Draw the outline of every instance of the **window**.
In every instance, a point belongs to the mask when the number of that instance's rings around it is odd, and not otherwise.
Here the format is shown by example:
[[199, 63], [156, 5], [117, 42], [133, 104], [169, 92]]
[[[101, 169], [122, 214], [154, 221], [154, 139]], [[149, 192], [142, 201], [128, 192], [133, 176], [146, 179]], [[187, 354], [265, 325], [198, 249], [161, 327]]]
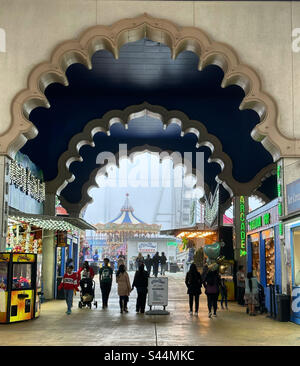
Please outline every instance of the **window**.
[[0, 262], [0, 291], [7, 291], [7, 279], [8, 263], [4, 262]]
[[13, 266], [13, 281], [12, 288], [13, 290], [20, 289], [26, 289], [31, 288], [31, 278], [32, 264], [22, 263], [14, 263]]
[[300, 230], [296, 230], [294, 231], [293, 232], [293, 240], [294, 260], [294, 272], [295, 284], [296, 286], [300, 286]]
[[[253, 242], [252, 243], [252, 269], [253, 273], [255, 270], [256, 274], [257, 280], [260, 281], [260, 264], [259, 247], [259, 242], [257, 241]], [[255, 275], [255, 273], [252, 274]]]
[[265, 242], [265, 250], [266, 270], [266, 275], [267, 285], [272, 285], [275, 281], [275, 277], [274, 279], [275, 273], [275, 254], [274, 239], [272, 238], [267, 238]]

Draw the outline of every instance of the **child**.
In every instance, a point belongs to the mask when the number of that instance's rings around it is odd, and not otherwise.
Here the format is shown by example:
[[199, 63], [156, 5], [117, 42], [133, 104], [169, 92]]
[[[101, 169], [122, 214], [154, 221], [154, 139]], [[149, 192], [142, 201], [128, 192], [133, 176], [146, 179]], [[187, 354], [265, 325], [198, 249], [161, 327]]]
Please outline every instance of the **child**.
[[67, 272], [65, 273], [61, 283], [60, 284], [58, 288], [59, 290], [64, 289], [65, 297], [67, 305], [67, 310], [66, 314], [70, 315], [71, 313], [71, 308], [73, 304], [73, 292], [79, 291], [78, 287], [77, 276], [78, 278], [77, 273], [73, 273], [73, 267], [74, 266], [70, 265], [67, 268]]
[[223, 279], [225, 278], [221, 279], [220, 289], [221, 291], [221, 305], [222, 309], [224, 309], [223, 305], [224, 299], [225, 301], [225, 305], [227, 310], [228, 310], [227, 303], [227, 288], [225, 284], [225, 279]]

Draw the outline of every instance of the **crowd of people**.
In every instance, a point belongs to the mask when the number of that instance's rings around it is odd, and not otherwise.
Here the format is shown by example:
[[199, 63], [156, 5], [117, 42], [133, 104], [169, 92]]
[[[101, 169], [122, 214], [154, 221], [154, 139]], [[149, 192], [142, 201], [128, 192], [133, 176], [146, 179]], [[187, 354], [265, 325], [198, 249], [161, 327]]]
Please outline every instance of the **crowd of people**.
[[[148, 279], [151, 274], [151, 270], [153, 267], [153, 274], [156, 278], [158, 274], [159, 264], [161, 265], [161, 276], [165, 275], [167, 259], [162, 251], [161, 257], [158, 252], [151, 258], [149, 254], [145, 259], [140, 252], [136, 259], [136, 270], [132, 284], [130, 284], [130, 279], [126, 269], [125, 258], [122, 254], [118, 260], [118, 268], [116, 274], [117, 291], [119, 296], [120, 312], [128, 312], [127, 306], [131, 292], [136, 288], [137, 292], [136, 313], [145, 313], [146, 300], [148, 289]], [[205, 266], [202, 276], [193, 262], [186, 274], [185, 281], [189, 298], [189, 312], [192, 316], [194, 310], [194, 314], [198, 317], [199, 305], [199, 299], [202, 292], [200, 288], [204, 287], [207, 298], [208, 318], [217, 317], [218, 303], [219, 296], [221, 293], [221, 309], [228, 309], [227, 289], [224, 278], [221, 278], [218, 270], [210, 271]], [[247, 305], [247, 313], [251, 316], [256, 316], [256, 307], [262, 303], [259, 297], [259, 290], [261, 286], [254, 274], [250, 271], [245, 277], [244, 266], [239, 266], [237, 274], [237, 303], [242, 306]], [[58, 289], [64, 289], [67, 306], [67, 314], [71, 314], [73, 295], [82, 285], [81, 280], [88, 278], [93, 280], [95, 274], [92, 268], [86, 260], [78, 272], [74, 273], [72, 264], [67, 265], [67, 270]], [[104, 258], [103, 265], [99, 271], [99, 276], [100, 288], [102, 296], [102, 309], [108, 308], [108, 301], [113, 281], [113, 271], [108, 258]]]
[[[140, 262], [131, 286], [129, 276], [126, 270], [125, 262], [123, 257], [120, 257], [118, 261], [118, 269], [116, 273], [117, 292], [119, 296], [120, 312], [128, 312], [127, 304], [129, 300], [130, 293], [136, 288], [137, 293], [136, 308], [137, 313], [145, 313], [146, 300], [148, 289], [148, 282], [149, 272], [145, 270], [143, 261]], [[79, 286], [82, 288], [84, 280], [88, 279], [93, 280], [95, 274], [93, 269], [89, 264], [86, 260], [77, 272], [73, 272], [74, 266], [70, 263], [68, 264], [66, 272], [58, 288], [60, 290], [64, 290], [67, 307], [67, 315], [71, 314], [71, 309], [73, 305], [73, 294], [79, 291]], [[113, 275], [114, 271], [110, 265], [110, 261], [108, 258], [104, 258], [103, 265], [99, 270], [99, 279], [102, 298], [102, 308], [107, 309], [109, 297], [111, 291], [113, 280]]]

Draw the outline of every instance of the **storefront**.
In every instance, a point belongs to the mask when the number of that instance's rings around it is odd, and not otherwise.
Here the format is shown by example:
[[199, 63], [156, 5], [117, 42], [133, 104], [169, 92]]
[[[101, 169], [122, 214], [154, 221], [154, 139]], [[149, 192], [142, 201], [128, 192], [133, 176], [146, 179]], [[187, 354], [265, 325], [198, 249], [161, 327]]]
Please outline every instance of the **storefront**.
[[269, 312], [271, 308], [271, 300], [273, 305], [275, 303], [274, 290], [278, 294], [282, 292], [281, 267], [281, 256], [279, 235], [278, 212], [278, 198], [252, 212], [247, 215], [247, 272], [253, 272], [264, 289], [265, 297], [265, 305]]
[[300, 324], [300, 178], [286, 186], [286, 215], [283, 219], [284, 223], [284, 227], [286, 255], [286, 264], [287, 271], [286, 275], [287, 283], [287, 292], [291, 294], [291, 321], [297, 324]]

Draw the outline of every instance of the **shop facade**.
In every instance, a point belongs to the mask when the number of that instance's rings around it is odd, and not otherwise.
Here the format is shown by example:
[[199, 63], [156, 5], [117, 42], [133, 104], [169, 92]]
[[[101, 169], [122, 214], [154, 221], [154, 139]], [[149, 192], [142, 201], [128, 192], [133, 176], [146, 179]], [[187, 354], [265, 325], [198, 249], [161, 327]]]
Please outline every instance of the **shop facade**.
[[253, 211], [246, 216], [247, 222], [247, 272], [253, 272], [264, 289], [265, 299], [265, 305], [269, 312], [272, 307], [276, 306], [275, 294], [282, 294], [281, 253], [278, 216], [278, 198], [269, 203]]
[[286, 185], [286, 206], [285, 204], [286, 214], [283, 219], [284, 223], [285, 251], [286, 263], [286, 273], [287, 291], [291, 296], [291, 321], [297, 324], [300, 324], [300, 178]]

